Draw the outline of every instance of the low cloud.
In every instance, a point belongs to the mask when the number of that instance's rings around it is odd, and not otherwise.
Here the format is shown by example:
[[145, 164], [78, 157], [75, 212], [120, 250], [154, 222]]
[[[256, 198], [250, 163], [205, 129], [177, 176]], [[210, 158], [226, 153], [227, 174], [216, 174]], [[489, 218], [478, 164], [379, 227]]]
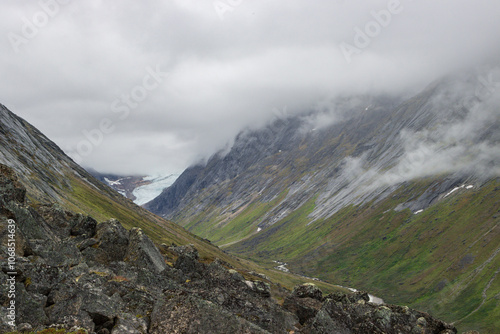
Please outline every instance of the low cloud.
[[[275, 110], [286, 108], [291, 115], [313, 110], [323, 110], [315, 125], [335, 122], [340, 116], [328, 102], [339, 96], [358, 96], [384, 94], [395, 96], [410, 96], [443, 75], [473, 65], [500, 54], [500, 43], [496, 35], [500, 25], [497, 15], [500, 3], [488, 0], [400, 1], [401, 9], [348, 64], [340, 47], [344, 43], [354, 43], [356, 27], [363, 29], [374, 19], [373, 13], [388, 9], [389, 1], [371, 0], [362, 4], [343, 1], [308, 2], [304, 0], [290, 0], [285, 4], [260, 0], [243, 1], [220, 17], [212, 1], [179, 0], [166, 2], [125, 0], [115, 3], [96, 0], [82, 2], [55, 0], [42, 2], [59, 4], [59, 9], [51, 14], [38, 2], [10, 2], [3, 5], [0, 20], [4, 37], [0, 42], [0, 69], [3, 81], [0, 85], [0, 102], [36, 126], [74, 157], [78, 154], [78, 146], [86, 137], [83, 132], [100, 128], [103, 119], [110, 119], [115, 127], [82, 160], [82, 164], [106, 172], [147, 174], [160, 171], [176, 172], [224, 147], [242, 128], [263, 125], [275, 117]], [[158, 68], [167, 74], [164, 81], [133, 108], [125, 120], [113, 111], [113, 102], [124, 94], [131, 95], [135, 87], [142, 85], [149, 68]], [[11, 34], [25, 39], [14, 48]], [[36, 32], [26, 37], [30, 25], [34, 25]], [[49, 20], [43, 21], [43, 11]]]
[[463, 81], [453, 78], [448, 87], [435, 97], [429, 106], [435, 114], [435, 118], [429, 127], [419, 131], [404, 130], [400, 136], [404, 149], [404, 153], [396, 166], [383, 176], [384, 181], [389, 184], [444, 173], [463, 173], [486, 177], [493, 176], [500, 176], [500, 72], [500, 67], [495, 67], [486, 72], [481, 72], [465, 77]]
[[[497, 65], [446, 78], [430, 86], [420, 99], [413, 102], [428, 101], [419, 107], [418, 113], [406, 115], [407, 125], [402, 129], [394, 142], [390, 141], [384, 144], [390, 145], [380, 156], [367, 158], [371, 152], [365, 152], [357, 157], [349, 156], [342, 160], [339, 174], [331, 178], [328, 185], [318, 198], [317, 207], [310, 217], [314, 218], [330, 216], [345, 205], [363, 203], [388, 194], [401, 183], [435, 175], [454, 175], [460, 178], [472, 176], [479, 180], [500, 176], [500, 66]], [[432, 94], [432, 99], [428, 100], [427, 94]]]

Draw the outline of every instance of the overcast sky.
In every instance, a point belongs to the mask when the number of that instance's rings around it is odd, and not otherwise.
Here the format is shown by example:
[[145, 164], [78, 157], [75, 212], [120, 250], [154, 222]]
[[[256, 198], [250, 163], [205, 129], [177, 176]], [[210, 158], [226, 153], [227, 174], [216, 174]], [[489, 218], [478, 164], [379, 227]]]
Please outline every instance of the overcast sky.
[[421, 89], [430, 82], [451, 71], [476, 64], [500, 53], [500, 2], [491, 0], [393, 0], [389, 1], [305, 0], [176, 0], [154, 1], [46, 0], [40, 1], [2, 0], [0, 15], [2, 34], [0, 42], [0, 102], [37, 127], [82, 165], [105, 172], [149, 174], [159, 172], [180, 172], [189, 165], [221, 148], [244, 127], [262, 124], [276, 116], [310, 110], [338, 95], [387, 93], [408, 95]]

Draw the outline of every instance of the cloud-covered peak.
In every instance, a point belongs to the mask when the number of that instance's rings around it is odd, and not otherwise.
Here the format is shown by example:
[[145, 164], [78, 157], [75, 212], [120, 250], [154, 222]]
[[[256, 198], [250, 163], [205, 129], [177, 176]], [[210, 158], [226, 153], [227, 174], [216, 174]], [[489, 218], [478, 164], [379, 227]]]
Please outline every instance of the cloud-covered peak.
[[301, 113], [337, 96], [390, 94], [407, 95], [418, 91], [440, 76], [499, 55], [500, 43], [496, 35], [500, 28], [496, 13], [500, 11], [500, 4], [487, 0], [473, 1], [366, 1], [361, 4], [342, 1], [309, 2], [301, 0], [283, 2], [255, 1], [150, 1], [143, 3], [127, 0], [121, 2], [48, 0], [39, 2], [11, 2], [3, 5], [0, 20], [5, 35], [0, 44], [0, 67], [2, 75], [0, 101], [38, 127], [73, 157], [80, 157], [82, 164], [104, 171], [145, 174], [165, 170], [176, 172], [221, 148], [243, 128], [263, 124], [275, 117], [275, 110], [287, 109], [290, 114]]

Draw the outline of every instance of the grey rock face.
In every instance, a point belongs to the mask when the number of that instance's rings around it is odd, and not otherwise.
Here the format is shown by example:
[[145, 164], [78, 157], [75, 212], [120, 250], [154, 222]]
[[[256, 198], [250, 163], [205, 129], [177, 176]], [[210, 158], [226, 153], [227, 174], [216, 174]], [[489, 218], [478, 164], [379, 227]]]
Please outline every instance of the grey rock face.
[[10, 168], [0, 163], [0, 193], [2, 194], [0, 198], [4, 203], [8, 203], [12, 201], [24, 204], [26, 195], [26, 189], [21, 186], [17, 176], [14, 171]]
[[116, 325], [112, 328], [111, 334], [148, 334], [148, 326], [146, 321], [144, 318], [138, 317], [128, 313], [124, 313], [119, 315], [116, 319]]
[[318, 312], [321, 308], [323, 299], [323, 293], [318, 287], [313, 284], [304, 284], [295, 287], [291, 295], [286, 298], [283, 305], [284, 308], [298, 315], [299, 321], [302, 325], [308, 321], [316, 316]]
[[102, 223], [98, 225], [96, 233], [96, 237], [99, 241], [98, 249], [102, 250], [106, 253], [107, 257], [110, 262], [115, 261], [123, 261], [123, 260], [128, 248], [129, 238], [129, 233], [117, 220], [113, 219]]
[[70, 234], [74, 236], [79, 236], [83, 235], [89, 237], [94, 236], [96, 232], [97, 222], [96, 220], [89, 216], [85, 216], [78, 214], [73, 219], [71, 223], [71, 227]]
[[125, 259], [140, 268], [144, 268], [148, 269], [152, 272], [159, 273], [166, 269], [167, 265], [165, 264], [165, 260], [159, 251], [150, 239], [145, 235], [141, 229], [137, 228], [133, 228], [130, 232], [128, 249], [125, 255]]
[[292, 297], [305, 298], [310, 298], [315, 299], [319, 301], [323, 301], [323, 294], [321, 290], [314, 284], [310, 283], [305, 283], [307, 284], [300, 285], [294, 288], [292, 292]]
[[[56, 144], [51, 141], [35, 128], [23, 119], [15, 115], [2, 105], [0, 105], [0, 163], [7, 164], [17, 172], [18, 176], [29, 189], [30, 193], [38, 195], [48, 201], [53, 202], [59, 200], [59, 196], [54, 187], [67, 188], [71, 186], [67, 180], [63, 179], [61, 171], [68, 168], [72, 168], [76, 174], [83, 175], [89, 175], [82, 168], [78, 166], [68, 157], [64, 153]], [[31, 177], [34, 175], [38, 177]]]

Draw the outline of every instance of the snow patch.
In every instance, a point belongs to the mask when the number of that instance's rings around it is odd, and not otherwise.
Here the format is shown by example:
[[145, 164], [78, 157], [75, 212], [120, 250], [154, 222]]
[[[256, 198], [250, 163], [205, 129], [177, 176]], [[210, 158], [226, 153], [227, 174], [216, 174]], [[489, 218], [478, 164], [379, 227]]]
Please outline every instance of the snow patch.
[[[383, 299], [370, 294], [368, 294], [369, 298], [369, 302], [372, 303], [379, 305], [385, 304]], [[358, 292], [358, 290], [354, 288], [347, 287], [348, 290], [354, 293]], [[347, 288], [346, 287], [340, 286], [339, 284], [339, 287], [343, 288]]]
[[447, 197], [456, 191], [460, 189], [464, 189], [463, 188], [467, 189], [471, 189], [475, 186], [471, 185], [467, 185], [467, 186], [464, 184], [459, 187], [456, 187], [446, 194], [444, 197], [445, 198]]
[[258, 227], [257, 232], [260, 232], [262, 229], [263, 228]]
[[121, 180], [123, 180], [123, 178], [119, 179], [115, 181], [113, 181], [105, 177], [106, 178], [104, 178], [106, 182], [107, 182], [109, 186], [120, 185], [121, 185]]
[[464, 185], [463, 185], [459, 187], [456, 187], [449, 192], [444, 196], [446, 198], [447, 197], [456, 191], [464, 187]]
[[381, 298], [371, 295], [372, 294], [367, 295], [369, 296], [369, 302], [379, 305], [384, 304], [383, 298], [382, 300]]
[[279, 265], [275, 267], [275, 269], [288, 273], [291, 271], [287, 268], [286, 269], [287, 263], [283, 263], [278, 261], [272, 261], [278, 264]]
[[415, 214], [415, 215], [420, 213], [424, 211], [422, 208], [421, 210], [419, 210], [413, 213]]

